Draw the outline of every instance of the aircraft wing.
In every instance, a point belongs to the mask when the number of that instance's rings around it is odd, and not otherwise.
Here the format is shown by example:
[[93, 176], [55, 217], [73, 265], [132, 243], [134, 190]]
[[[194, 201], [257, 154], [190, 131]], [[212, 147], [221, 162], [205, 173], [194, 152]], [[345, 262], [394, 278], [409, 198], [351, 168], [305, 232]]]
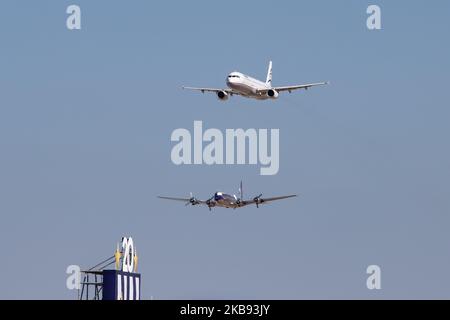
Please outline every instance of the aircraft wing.
[[297, 197], [297, 195], [287, 195], [285, 196], [272, 197], [268, 198], [256, 197], [255, 198], [250, 200], [246, 200], [242, 201], [242, 205], [240, 206], [247, 206], [245, 205], [255, 204], [257, 205], [269, 202], [274, 201], [295, 197]]
[[[281, 92], [286, 91], [290, 92], [294, 90], [303, 89], [307, 90], [308, 89], [315, 86], [326, 85], [330, 83], [328, 82], [317, 82], [319, 83], [314, 83], [298, 85], [288, 86], [272, 87], [271, 89], [275, 90], [278, 92]], [[262, 89], [264, 90], [258, 90], [258, 92], [265, 93], [270, 89]]]
[[210, 88], [195, 87], [191, 87], [183, 86], [182, 89], [201, 91], [202, 93], [209, 92], [217, 93], [220, 92], [225, 92], [230, 95], [239, 95], [239, 93], [230, 89], [226, 89]]
[[169, 200], [180, 201], [185, 202], [189, 202], [190, 198], [182, 198], [172, 197], [158, 196], [158, 198]]
[[158, 198], [163, 199], [177, 201], [188, 203], [192, 203], [192, 201], [195, 201], [195, 204], [204, 204], [207, 202], [203, 200], [199, 200], [195, 198], [182, 198], [172, 197], [158, 196]]

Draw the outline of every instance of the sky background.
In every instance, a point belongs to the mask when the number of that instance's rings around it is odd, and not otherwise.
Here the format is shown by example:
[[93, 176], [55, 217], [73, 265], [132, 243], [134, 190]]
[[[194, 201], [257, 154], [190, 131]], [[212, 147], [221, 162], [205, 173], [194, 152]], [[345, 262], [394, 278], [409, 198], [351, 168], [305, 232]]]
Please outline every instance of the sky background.
[[[139, 254], [139, 270], [142, 274], [142, 298], [167, 299], [309, 299], [450, 298], [450, 160], [449, 25], [450, 1], [289, 1], [275, 5], [269, 1], [166, 1], [157, 3], [146, 1], [6, 1], [0, 3], [0, 232], [1, 238], [0, 299], [75, 299], [77, 292], [66, 290], [66, 267], [75, 263], [86, 269], [112, 254], [121, 236], [132, 235]], [[276, 176], [259, 176], [259, 165], [217, 166], [175, 166], [170, 159], [172, 130], [183, 127], [193, 132], [193, 120], [203, 120], [203, 128], [280, 128], [280, 170]], [[273, 85], [284, 85], [330, 80], [331, 85], [282, 95], [275, 101], [257, 101], [236, 97], [222, 103], [215, 96], [180, 90], [181, 85], [224, 87], [226, 75], [234, 69], [265, 80], [268, 60], [273, 59]], [[198, 198], [206, 198], [218, 190], [237, 193], [241, 178], [247, 196], [300, 193], [301, 197], [263, 206], [233, 210], [192, 207], [156, 199], [157, 195], [187, 196], [191, 190]], [[82, 12], [82, 30], [69, 32], [66, 27], [66, 7], [78, 3]], [[382, 11], [382, 31], [369, 31], [366, 26], [368, 4], [380, 4]], [[382, 290], [368, 290], [366, 268], [373, 263], [382, 268]]]

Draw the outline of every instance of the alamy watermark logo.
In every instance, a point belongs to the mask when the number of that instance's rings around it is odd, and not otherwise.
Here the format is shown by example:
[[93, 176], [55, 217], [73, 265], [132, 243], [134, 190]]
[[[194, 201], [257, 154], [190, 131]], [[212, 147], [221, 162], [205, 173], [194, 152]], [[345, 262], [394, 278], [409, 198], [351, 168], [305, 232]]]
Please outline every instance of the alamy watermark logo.
[[366, 285], [369, 290], [373, 290], [375, 289], [380, 290], [381, 288], [381, 268], [377, 265], [371, 265], [367, 267], [366, 272], [369, 276], [366, 281]]
[[68, 274], [68, 276], [66, 280], [66, 285], [67, 289], [72, 290], [79, 290], [81, 286], [81, 270], [79, 266], [77, 265], [69, 265], [66, 270], [66, 274]]
[[[278, 173], [279, 169], [279, 129], [255, 129], [251, 128], [246, 130], [242, 129], [226, 129], [224, 134], [221, 130], [214, 128], [207, 129], [203, 132], [203, 121], [194, 121], [194, 130], [193, 134], [188, 130], [184, 128], [179, 128], [174, 130], [171, 135], [171, 141], [178, 143], [172, 147], [171, 156], [171, 161], [176, 165], [204, 164], [209, 165], [220, 165], [224, 164], [231, 165], [237, 164], [242, 165], [248, 164], [253, 165], [261, 164], [260, 175], [274, 175]], [[269, 150], [269, 138], [270, 140], [270, 153]], [[207, 146], [202, 146], [205, 141]]]
[[369, 16], [367, 19], [366, 24], [368, 29], [371, 30], [381, 30], [381, 8], [377, 5], [369, 5], [366, 11]]
[[66, 13], [70, 15], [67, 17], [66, 23], [67, 29], [72, 30], [80, 30], [81, 28], [81, 10], [79, 6], [77, 5], [71, 5], [67, 7], [66, 12]]

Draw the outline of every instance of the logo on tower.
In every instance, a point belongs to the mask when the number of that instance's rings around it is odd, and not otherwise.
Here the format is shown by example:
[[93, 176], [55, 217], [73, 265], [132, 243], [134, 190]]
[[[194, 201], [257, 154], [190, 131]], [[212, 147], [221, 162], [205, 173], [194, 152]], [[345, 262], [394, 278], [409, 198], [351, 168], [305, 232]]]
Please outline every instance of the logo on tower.
[[[69, 275], [66, 284], [68, 289], [78, 289], [78, 299], [83, 300], [140, 300], [141, 296], [141, 275], [137, 273], [138, 261], [138, 257], [136, 247], [131, 237], [122, 237], [121, 243], [117, 243], [116, 249], [113, 255], [89, 268], [82, 271], [80, 267], [76, 265], [69, 266], [66, 271]], [[114, 264], [115, 269], [105, 269]]]
[[130, 237], [122, 237], [121, 246], [117, 242], [116, 250], [114, 254], [115, 264], [115, 270], [103, 270], [103, 300], [140, 300], [140, 293], [141, 275], [137, 273], [138, 259], [137, 251], [132, 238]]
[[[119, 270], [125, 272], [137, 272], [138, 257], [136, 248], [134, 245], [133, 240], [130, 236], [129, 238], [123, 237], [122, 239], [122, 243], [121, 247], [122, 251], [119, 250], [119, 243], [117, 244], [116, 251], [114, 255], [115, 259], [116, 270]], [[122, 257], [122, 264], [120, 264], [120, 260]]]

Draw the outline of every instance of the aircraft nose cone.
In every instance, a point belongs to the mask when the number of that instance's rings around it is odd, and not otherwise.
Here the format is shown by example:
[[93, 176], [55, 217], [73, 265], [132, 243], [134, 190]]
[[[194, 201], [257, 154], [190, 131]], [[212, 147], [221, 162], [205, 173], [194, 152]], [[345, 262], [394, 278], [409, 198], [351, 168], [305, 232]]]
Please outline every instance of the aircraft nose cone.
[[233, 88], [235, 87], [237, 83], [235, 79], [236, 78], [227, 78], [227, 79], [226, 83], [229, 88]]

